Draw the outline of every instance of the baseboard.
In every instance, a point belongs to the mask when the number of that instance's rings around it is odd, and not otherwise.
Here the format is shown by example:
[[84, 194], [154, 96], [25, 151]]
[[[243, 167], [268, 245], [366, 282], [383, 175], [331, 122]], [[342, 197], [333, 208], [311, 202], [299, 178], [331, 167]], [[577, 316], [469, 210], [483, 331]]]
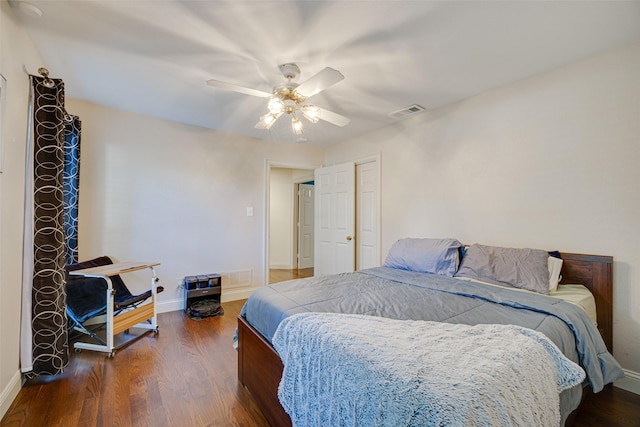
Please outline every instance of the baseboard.
[[291, 264], [270, 264], [270, 269], [277, 269], [290, 270], [294, 269], [293, 265]]
[[234, 301], [243, 299], [247, 299], [258, 287], [243, 287], [241, 288], [233, 289], [231, 290], [223, 291], [221, 301], [223, 302]]
[[[248, 298], [251, 293], [257, 289], [256, 287], [241, 287], [243, 288], [232, 289], [224, 291], [221, 296], [221, 301], [224, 302], [239, 300]], [[184, 308], [184, 299], [182, 298], [172, 300], [159, 302], [157, 304], [157, 312], [160, 313], [183, 310]]]
[[22, 383], [22, 378], [21, 374], [19, 370], [17, 370], [7, 385], [0, 394], [0, 419], [2, 419], [8, 410], [21, 389]]
[[640, 395], [640, 373], [629, 370], [623, 369], [625, 377], [621, 379], [614, 382], [614, 386], [631, 392]]
[[180, 298], [181, 299], [174, 299], [174, 300], [158, 302], [156, 305], [157, 312], [160, 313], [175, 311], [184, 310], [184, 299]]

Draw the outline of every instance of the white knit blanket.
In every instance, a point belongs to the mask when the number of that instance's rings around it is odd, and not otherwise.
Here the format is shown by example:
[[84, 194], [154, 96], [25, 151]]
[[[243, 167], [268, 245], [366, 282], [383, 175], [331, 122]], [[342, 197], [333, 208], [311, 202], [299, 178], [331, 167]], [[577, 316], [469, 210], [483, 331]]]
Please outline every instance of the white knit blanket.
[[283, 360], [284, 370], [278, 393], [281, 403], [295, 426], [555, 426], [560, 423], [559, 392], [583, 382], [586, 374], [579, 366], [564, 357], [557, 347], [542, 334], [529, 329], [510, 325], [482, 325], [472, 326], [423, 321], [394, 320], [380, 317], [326, 313], [302, 313], [283, 319], [273, 338], [273, 345]]

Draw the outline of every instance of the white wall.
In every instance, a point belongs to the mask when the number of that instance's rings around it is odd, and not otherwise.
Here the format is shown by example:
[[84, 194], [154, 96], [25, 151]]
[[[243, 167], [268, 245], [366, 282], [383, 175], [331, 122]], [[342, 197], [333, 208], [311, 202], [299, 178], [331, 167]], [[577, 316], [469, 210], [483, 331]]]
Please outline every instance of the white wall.
[[[82, 119], [79, 233], [81, 260], [104, 254], [111, 255], [122, 261], [133, 260], [162, 262], [156, 270], [166, 290], [159, 298], [166, 310], [183, 296], [177, 282], [186, 275], [250, 270], [253, 287], [264, 284], [264, 198], [266, 160], [297, 164], [320, 164], [324, 151], [313, 146], [258, 140], [176, 123], [103, 107], [75, 100], [67, 100], [67, 109]], [[230, 295], [223, 281], [223, 300], [232, 299]], [[145, 278], [144, 274], [127, 280], [142, 282]], [[253, 207], [254, 215], [247, 217], [247, 207]]]
[[614, 355], [626, 369], [640, 373], [640, 44], [636, 44], [483, 94], [448, 108], [430, 112], [327, 150], [324, 163], [332, 164], [365, 156], [380, 151], [382, 155], [382, 253], [386, 254], [393, 241], [403, 237], [454, 237], [464, 242], [609, 255], [614, 256]]
[[6, 1], [0, 0], [0, 73], [6, 78], [6, 99], [3, 128], [4, 138], [2, 173], [0, 173], [0, 370], [0, 418], [3, 416], [20, 389], [21, 379], [19, 371], [19, 330], [21, 298], [22, 257], [22, 236], [24, 209], [25, 156], [29, 86], [29, 78], [23, 71], [23, 64], [30, 72], [36, 72], [38, 67], [43, 65], [40, 57], [19, 21]]
[[270, 268], [285, 269], [293, 269], [292, 260], [293, 222], [293, 186], [291, 169], [281, 168], [272, 168], [270, 178], [270, 225], [269, 258]]

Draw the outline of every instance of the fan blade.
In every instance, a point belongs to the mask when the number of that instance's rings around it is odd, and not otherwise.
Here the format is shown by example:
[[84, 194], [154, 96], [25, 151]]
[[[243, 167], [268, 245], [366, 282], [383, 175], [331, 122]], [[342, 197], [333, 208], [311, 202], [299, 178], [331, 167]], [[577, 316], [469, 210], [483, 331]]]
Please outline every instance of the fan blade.
[[335, 125], [342, 127], [350, 123], [350, 119], [341, 115], [325, 109], [320, 108], [318, 117], [323, 120]]
[[210, 86], [221, 89], [240, 93], [253, 96], [264, 98], [271, 97], [272, 93], [262, 91], [248, 88], [225, 82], [219, 81], [214, 79], [210, 79], [206, 83]]
[[329, 67], [327, 67], [322, 70], [301, 84], [296, 88], [296, 92], [306, 98], [308, 98], [320, 92], [344, 79], [344, 76], [338, 71]]

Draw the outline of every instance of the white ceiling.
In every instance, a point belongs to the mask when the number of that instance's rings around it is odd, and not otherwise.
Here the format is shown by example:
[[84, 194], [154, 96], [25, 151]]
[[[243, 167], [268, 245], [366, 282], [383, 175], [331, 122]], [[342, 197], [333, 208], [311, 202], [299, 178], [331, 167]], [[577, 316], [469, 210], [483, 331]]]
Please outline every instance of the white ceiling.
[[324, 122], [306, 125], [305, 134], [311, 144], [325, 146], [377, 129], [392, 122], [388, 113], [416, 103], [432, 110], [589, 56], [640, 40], [640, 1], [276, 1], [76, 0], [70, 1], [28, 0], [44, 12], [40, 19], [27, 14], [10, 1], [34, 42], [53, 78], [64, 78], [67, 97], [152, 116], [264, 139], [296, 140], [283, 117], [270, 131], [253, 129], [258, 117], [266, 112], [266, 100], [206, 86], [205, 81], [212, 78], [266, 91], [282, 80], [277, 64], [294, 61], [301, 67], [300, 83], [327, 66], [340, 70], [346, 79], [310, 99], [314, 104], [346, 116], [353, 121], [343, 129]]

